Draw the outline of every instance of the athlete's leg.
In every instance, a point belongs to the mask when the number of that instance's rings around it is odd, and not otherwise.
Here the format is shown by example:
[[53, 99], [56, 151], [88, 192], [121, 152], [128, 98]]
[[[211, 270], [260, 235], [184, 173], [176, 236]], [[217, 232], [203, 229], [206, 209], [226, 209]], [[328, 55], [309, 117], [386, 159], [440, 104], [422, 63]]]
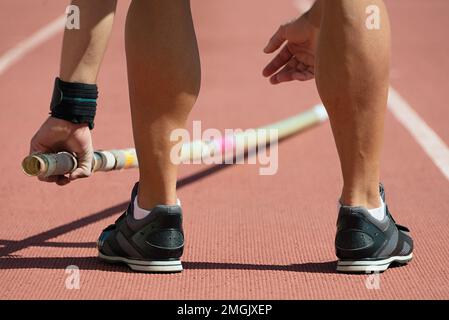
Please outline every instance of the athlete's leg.
[[[384, 121], [389, 83], [390, 37], [389, 17], [382, 0], [324, 0], [323, 16], [317, 52], [316, 77], [317, 87], [322, 100], [328, 111], [332, 128], [340, 159], [344, 182], [341, 198], [342, 204], [354, 206], [358, 205], [370, 208], [380, 207], [379, 190], [379, 161], [383, 138]], [[380, 10], [380, 30], [371, 30], [365, 27], [366, 9], [370, 5], [376, 5]]]
[[172, 130], [184, 127], [187, 117], [196, 100], [200, 85], [200, 65], [197, 44], [188, 0], [133, 0], [129, 9], [126, 24], [126, 49], [130, 100], [135, 144], [139, 161], [140, 180], [138, 197], [139, 207], [149, 209], [158, 204], [176, 204], [176, 190], [177, 168], [170, 159], [170, 150], [174, 143], [169, 139]]

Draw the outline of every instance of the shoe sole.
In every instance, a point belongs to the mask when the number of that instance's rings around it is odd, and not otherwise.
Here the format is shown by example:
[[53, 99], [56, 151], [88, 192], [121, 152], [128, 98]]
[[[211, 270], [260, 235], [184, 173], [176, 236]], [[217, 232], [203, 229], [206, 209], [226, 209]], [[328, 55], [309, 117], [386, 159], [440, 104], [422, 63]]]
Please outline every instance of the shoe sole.
[[127, 265], [131, 269], [135, 271], [142, 272], [167, 273], [174, 273], [183, 271], [182, 264], [180, 260], [157, 261], [157, 260], [148, 261], [142, 260], [128, 259], [123, 257], [113, 256], [108, 256], [103, 254], [99, 252], [98, 257], [102, 260], [108, 263], [122, 263]]
[[412, 253], [406, 256], [394, 256], [386, 259], [378, 260], [339, 260], [337, 263], [337, 272], [348, 273], [361, 273], [382, 272], [386, 270], [394, 263], [401, 265], [404, 265], [408, 263], [412, 260], [413, 255]]

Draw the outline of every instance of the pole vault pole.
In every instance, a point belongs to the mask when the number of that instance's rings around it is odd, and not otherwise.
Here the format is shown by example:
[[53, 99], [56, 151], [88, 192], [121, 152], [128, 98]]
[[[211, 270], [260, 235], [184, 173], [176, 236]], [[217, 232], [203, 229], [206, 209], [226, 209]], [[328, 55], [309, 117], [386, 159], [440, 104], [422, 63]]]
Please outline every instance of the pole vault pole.
[[[27, 156], [22, 162], [22, 168], [25, 174], [29, 176], [40, 176], [45, 177], [68, 174], [74, 171], [77, 167], [77, 160], [75, 156], [68, 152], [59, 152], [57, 153], [37, 153]], [[180, 161], [200, 159], [205, 155], [215, 154], [224, 154], [228, 149], [236, 147], [235, 143], [240, 143], [245, 144], [238, 150], [249, 150], [258, 146], [257, 141], [245, 139], [245, 133], [239, 135], [238, 139], [235, 137], [224, 137], [221, 139], [212, 140], [208, 141], [196, 140], [192, 142], [183, 144], [180, 153]], [[262, 130], [266, 131], [273, 130], [278, 130], [277, 139], [282, 139], [300, 132], [306, 129], [324, 122], [328, 119], [327, 114], [323, 105], [318, 105], [308, 110], [283, 120], [255, 129], [257, 131]], [[117, 150], [98, 150], [94, 152], [93, 161], [92, 172], [120, 170], [139, 167], [136, 152], [134, 148], [128, 148]], [[232, 140], [236, 142], [232, 143], [227, 143]], [[271, 143], [272, 141], [263, 141]]]

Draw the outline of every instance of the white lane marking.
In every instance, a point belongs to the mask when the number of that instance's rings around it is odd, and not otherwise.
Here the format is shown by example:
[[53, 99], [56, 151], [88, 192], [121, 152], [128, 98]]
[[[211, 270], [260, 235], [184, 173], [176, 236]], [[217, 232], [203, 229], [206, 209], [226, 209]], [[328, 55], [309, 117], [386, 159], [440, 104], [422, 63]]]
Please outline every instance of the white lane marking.
[[389, 100], [388, 99], [389, 109], [400, 123], [404, 126], [435, 164], [446, 178], [449, 181], [449, 148], [444, 142], [427, 124], [399, 94], [396, 90], [390, 87]]
[[11, 66], [29, 52], [52, 37], [58, 33], [63, 31], [65, 26], [66, 18], [66, 14], [60, 16], [34, 33], [0, 56], [0, 75], [4, 73]]

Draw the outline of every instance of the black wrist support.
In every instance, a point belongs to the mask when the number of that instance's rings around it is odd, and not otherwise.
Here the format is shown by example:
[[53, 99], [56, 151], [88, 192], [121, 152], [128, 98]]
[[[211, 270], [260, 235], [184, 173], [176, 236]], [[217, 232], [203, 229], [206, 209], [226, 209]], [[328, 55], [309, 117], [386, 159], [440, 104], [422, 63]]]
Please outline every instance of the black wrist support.
[[76, 124], [87, 123], [90, 129], [92, 130], [94, 126], [94, 118], [95, 118], [98, 94], [98, 90], [97, 85], [93, 84], [75, 83], [62, 81], [61, 79], [57, 78], [55, 80], [53, 94], [50, 107], [50, 113], [51, 117], [57, 118], [69, 121]]

